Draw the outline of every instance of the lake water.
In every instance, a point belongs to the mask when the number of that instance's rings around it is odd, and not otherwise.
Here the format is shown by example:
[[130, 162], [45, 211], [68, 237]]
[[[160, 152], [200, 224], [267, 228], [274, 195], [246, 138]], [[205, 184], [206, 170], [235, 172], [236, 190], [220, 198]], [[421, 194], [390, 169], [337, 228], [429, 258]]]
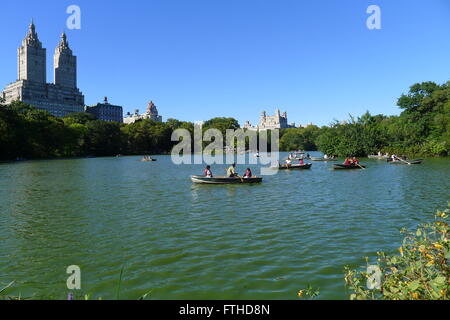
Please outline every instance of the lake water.
[[[344, 284], [344, 266], [364, 266], [364, 256], [374, 256], [379, 249], [394, 252], [400, 246], [402, 237], [399, 232], [402, 227], [414, 228], [418, 223], [431, 220], [436, 209], [445, 209], [450, 195], [450, 159], [427, 159], [422, 166], [391, 165], [377, 160], [363, 160], [368, 170], [332, 171], [332, 163], [314, 163], [310, 171], [281, 171], [276, 175], [266, 177], [260, 185], [228, 185], [216, 186], [192, 185], [189, 175], [200, 174], [203, 168], [198, 165], [174, 166], [169, 156], [157, 156], [158, 162], [144, 163], [137, 157], [36, 161], [0, 165], [0, 288], [15, 280], [15, 284], [8, 294], [28, 297], [65, 299], [68, 293], [66, 268], [70, 265], [79, 265], [82, 273], [82, 293], [91, 293], [94, 298], [115, 299], [120, 270], [124, 267], [119, 298], [136, 299], [152, 289], [148, 298], [159, 299], [297, 299], [297, 292], [309, 284], [320, 289], [320, 299], [345, 299], [349, 297]], [[223, 174], [225, 166], [213, 166], [214, 174]], [[237, 170], [242, 173], [246, 167], [240, 166]]]

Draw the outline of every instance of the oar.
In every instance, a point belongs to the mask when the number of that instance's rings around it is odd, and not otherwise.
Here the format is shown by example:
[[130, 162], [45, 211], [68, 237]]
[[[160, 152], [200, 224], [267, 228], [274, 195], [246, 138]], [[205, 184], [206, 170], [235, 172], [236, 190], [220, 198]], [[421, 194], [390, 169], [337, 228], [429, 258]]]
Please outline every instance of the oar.
[[[356, 163], [357, 166], [364, 170], [366, 169], [358, 163]], [[353, 166], [354, 165], [356, 164], [352, 162]]]
[[367, 168], [365, 168], [358, 163], [357, 164], [361, 169], [365, 170]]
[[[241, 177], [237, 174], [236, 173], [234, 177], [236, 177], [240, 178], [241, 182], [244, 183], [244, 181], [242, 177]], [[223, 169], [226, 171], [228, 171], [228, 169]]]
[[411, 165], [411, 163], [404, 160], [400, 158], [396, 158], [399, 159], [401, 161], [402, 161], [408, 164], [409, 165]]

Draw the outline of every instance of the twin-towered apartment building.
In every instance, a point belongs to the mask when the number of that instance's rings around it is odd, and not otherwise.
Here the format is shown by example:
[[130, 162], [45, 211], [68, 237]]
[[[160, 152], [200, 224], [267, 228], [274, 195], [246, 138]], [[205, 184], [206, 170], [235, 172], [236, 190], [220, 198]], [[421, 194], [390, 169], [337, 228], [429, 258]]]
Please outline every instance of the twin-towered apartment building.
[[5, 88], [3, 92], [3, 98], [7, 104], [17, 100], [30, 104], [39, 109], [46, 110], [55, 116], [62, 117], [70, 113], [85, 111], [84, 96], [77, 87], [77, 60], [69, 46], [65, 32], [63, 33], [54, 53], [54, 83], [47, 83], [47, 63], [46, 51], [39, 39], [33, 21], [26, 36], [18, 50], [18, 80]]
[[0, 95], [6, 104], [19, 100], [42, 110], [46, 110], [51, 114], [58, 117], [63, 117], [71, 113], [80, 112], [88, 112], [94, 114], [99, 120], [110, 121], [123, 122], [123, 107], [109, 104], [106, 97], [104, 102], [91, 107], [85, 106], [84, 97], [82, 93], [77, 86], [77, 58], [73, 53], [69, 45], [66, 34], [63, 33], [54, 53], [54, 83], [47, 83], [47, 53], [39, 39], [34, 23], [31, 22], [26, 36], [18, 50], [18, 77], [17, 81], [8, 85]]

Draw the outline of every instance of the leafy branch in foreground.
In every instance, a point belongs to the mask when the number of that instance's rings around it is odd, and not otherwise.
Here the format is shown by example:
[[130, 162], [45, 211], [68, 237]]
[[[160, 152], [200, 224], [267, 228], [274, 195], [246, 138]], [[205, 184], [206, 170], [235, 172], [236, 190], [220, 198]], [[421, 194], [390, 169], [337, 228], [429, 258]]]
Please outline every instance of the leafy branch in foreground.
[[350, 299], [359, 300], [448, 300], [450, 296], [450, 273], [449, 264], [450, 260], [449, 235], [449, 225], [447, 221], [450, 211], [448, 207], [445, 211], [438, 211], [433, 223], [419, 225], [417, 232], [409, 232], [402, 230], [405, 235], [402, 245], [399, 249], [399, 255], [388, 255], [383, 252], [379, 252], [376, 267], [381, 273], [380, 283], [373, 290], [369, 290], [370, 282], [375, 277], [373, 273], [354, 270], [346, 266], [345, 280], [351, 292]]
[[320, 291], [319, 287], [318, 289], [313, 288], [311, 285], [307, 285], [309, 286], [305, 289], [300, 290], [297, 295], [298, 295], [298, 298], [303, 299], [307, 299], [312, 300], [316, 298], [320, 295]]

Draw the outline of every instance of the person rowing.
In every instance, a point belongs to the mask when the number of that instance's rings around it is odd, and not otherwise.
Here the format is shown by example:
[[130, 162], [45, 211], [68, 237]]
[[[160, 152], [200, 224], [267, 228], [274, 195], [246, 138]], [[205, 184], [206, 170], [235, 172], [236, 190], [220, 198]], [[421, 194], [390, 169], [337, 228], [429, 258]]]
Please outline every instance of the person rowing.
[[359, 160], [355, 157], [353, 157], [351, 161], [352, 164], [358, 166], [359, 166]]
[[345, 160], [344, 165], [349, 166], [353, 163], [351, 161], [350, 158], [347, 157]]
[[234, 163], [228, 168], [227, 173], [227, 177], [231, 178], [234, 177], [238, 177], [238, 175], [235, 170], [236, 164]]
[[204, 176], [208, 178], [213, 178], [213, 173], [212, 175], [211, 167], [208, 165], [207, 165], [204, 171]]

